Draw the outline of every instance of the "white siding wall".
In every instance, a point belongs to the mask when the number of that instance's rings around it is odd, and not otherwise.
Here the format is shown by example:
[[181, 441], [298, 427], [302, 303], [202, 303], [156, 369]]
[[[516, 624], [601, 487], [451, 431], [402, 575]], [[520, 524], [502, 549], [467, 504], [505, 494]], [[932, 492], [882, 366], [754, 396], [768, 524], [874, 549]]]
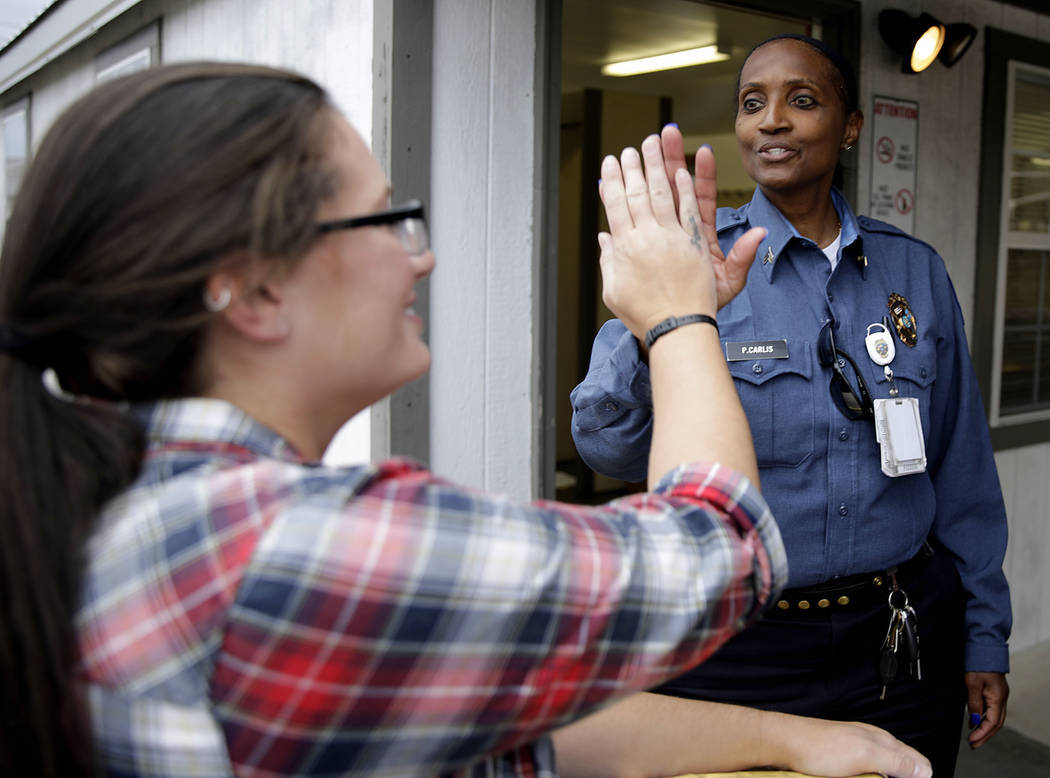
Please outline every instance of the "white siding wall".
[[[12, 93], [15, 97], [27, 87], [32, 91], [31, 123], [34, 146], [38, 145], [45, 131], [66, 106], [94, 85], [94, 56], [156, 18], [161, 17], [161, 55], [164, 62], [197, 59], [237, 60], [290, 68], [314, 78], [328, 90], [334, 102], [368, 142], [372, 143], [373, 87], [384, 88], [373, 79], [373, 0], [312, 0], [296, 2], [285, 0], [145, 0], [80, 44], [42, 68]], [[336, 438], [328, 454], [329, 461], [344, 462], [368, 461], [370, 448], [369, 412], [364, 412], [349, 423]]]
[[[873, 93], [919, 101], [918, 183], [915, 234], [937, 248], [946, 261], [967, 322], [973, 322], [984, 61], [984, 26], [989, 26], [1050, 43], [1050, 12], [1043, 14], [988, 0], [862, 0], [861, 107], [870, 114]], [[1050, 567], [1044, 563], [1050, 552], [1050, 443], [1000, 452], [996, 458], [1009, 516], [1010, 538], [1005, 568], [1012, 587], [1014, 626], [1011, 648], [1015, 652], [1050, 639]], [[914, 15], [925, 10], [945, 22], [966, 21], [979, 29], [977, 38], [961, 60], [951, 69], [936, 63], [927, 71], [914, 77], [900, 73], [899, 62], [877, 34], [877, 13], [888, 7], [901, 8]], [[862, 136], [859, 209], [866, 211], [871, 165], [871, 115], [866, 116], [869, 124]]]
[[1010, 533], [1005, 569], [1010, 582], [1014, 621], [1011, 650], [1017, 652], [1050, 639], [1050, 569], [1046, 561], [1050, 546], [1050, 490], [1047, 485], [1050, 468], [1050, 443], [999, 452], [995, 457], [1005, 497]]
[[534, 229], [542, 205], [533, 184], [536, 159], [534, 120], [538, 108], [534, 64], [536, 16], [534, 0], [435, 0], [434, 27], [432, 206], [433, 236], [437, 265], [431, 284], [431, 464], [436, 472], [470, 484], [526, 498], [535, 493], [534, 473], [539, 452], [533, 445], [532, 413], [539, 400], [534, 389], [535, 246], [540, 239]]
[[329, 91], [336, 105], [370, 143], [372, 135], [373, 50], [373, 0], [170, 0], [163, 3], [162, 47], [164, 62], [201, 58], [255, 62], [298, 70], [315, 79]]
[[[334, 103], [369, 143], [373, 143], [373, 0], [315, 0], [291, 2], [284, 0], [171, 0], [163, 4], [162, 49], [164, 62], [204, 58], [254, 62], [294, 69], [312, 77], [328, 90]], [[367, 411], [360, 414], [339, 432], [328, 451], [325, 460], [334, 463], [362, 462], [370, 460], [370, 415]]]

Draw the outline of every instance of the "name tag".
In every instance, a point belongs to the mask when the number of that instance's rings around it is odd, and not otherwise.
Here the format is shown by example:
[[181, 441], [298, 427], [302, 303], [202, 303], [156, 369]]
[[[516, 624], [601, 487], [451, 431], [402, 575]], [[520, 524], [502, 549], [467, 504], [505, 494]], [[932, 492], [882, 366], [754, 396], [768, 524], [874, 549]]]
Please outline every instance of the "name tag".
[[774, 340], [739, 342], [725, 342], [726, 361], [747, 361], [759, 359], [785, 359], [790, 357], [785, 339]]

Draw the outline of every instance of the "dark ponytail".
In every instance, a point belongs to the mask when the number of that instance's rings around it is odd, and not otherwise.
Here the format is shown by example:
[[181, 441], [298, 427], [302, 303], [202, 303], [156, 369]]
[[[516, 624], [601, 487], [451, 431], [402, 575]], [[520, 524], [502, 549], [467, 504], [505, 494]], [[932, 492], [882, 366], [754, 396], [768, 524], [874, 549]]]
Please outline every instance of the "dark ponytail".
[[[145, 71], [101, 86], [68, 109], [48, 132], [26, 176], [6, 229], [0, 270], [0, 775], [71, 776], [93, 772], [90, 728], [76, 673], [78, 654], [75, 624], [86, 545], [100, 508], [133, 481], [142, 462], [142, 431], [121, 410], [120, 402], [186, 396], [199, 392], [204, 382], [197, 356], [209, 315], [201, 303], [207, 277], [239, 255], [270, 263], [294, 263], [311, 244], [317, 206], [333, 192], [335, 181], [323, 158], [329, 123], [324, 91], [302, 76], [266, 68], [216, 63], [190, 63]], [[44, 373], [50, 374], [65, 392], [44, 387]]]
[[71, 676], [77, 653], [73, 626], [84, 546], [97, 508], [134, 478], [141, 456], [141, 432], [112, 408], [76, 405], [53, 398], [42, 386], [40, 369], [17, 359], [0, 356], [0, 459], [0, 589], [0, 672], [3, 678], [0, 731], [0, 775], [76, 776], [88, 773], [91, 761], [90, 739], [80, 693]]

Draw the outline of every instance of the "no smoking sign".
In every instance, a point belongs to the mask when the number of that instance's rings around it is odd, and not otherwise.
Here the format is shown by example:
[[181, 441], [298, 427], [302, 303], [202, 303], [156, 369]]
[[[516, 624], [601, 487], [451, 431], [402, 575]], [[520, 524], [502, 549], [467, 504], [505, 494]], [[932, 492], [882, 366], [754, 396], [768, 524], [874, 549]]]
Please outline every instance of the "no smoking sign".
[[915, 214], [917, 209], [916, 186], [919, 104], [913, 101], [875, 95], [873, 107], [870, 194], [870, 216], [889, 223], [909, 233], [914, 231]]
[[889, 137], [883, 136], [877, 141], [876, 148], [876, 156], [880, 163], [887, 164], [892, 163], [895, 153], [895, 145]]

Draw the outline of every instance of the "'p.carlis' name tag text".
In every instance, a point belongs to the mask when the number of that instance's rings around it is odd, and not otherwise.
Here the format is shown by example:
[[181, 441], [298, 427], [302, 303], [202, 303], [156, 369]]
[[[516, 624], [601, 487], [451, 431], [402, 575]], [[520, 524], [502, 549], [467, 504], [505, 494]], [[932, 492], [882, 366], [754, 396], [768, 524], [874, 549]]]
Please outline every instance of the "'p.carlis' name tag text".
[[726, 361], [740, 361], [762, 359], [784, 359], [789, 358], [789, 354], [786, 340], [781, 339], [777, 340], [736, 342], [725, 342]]

